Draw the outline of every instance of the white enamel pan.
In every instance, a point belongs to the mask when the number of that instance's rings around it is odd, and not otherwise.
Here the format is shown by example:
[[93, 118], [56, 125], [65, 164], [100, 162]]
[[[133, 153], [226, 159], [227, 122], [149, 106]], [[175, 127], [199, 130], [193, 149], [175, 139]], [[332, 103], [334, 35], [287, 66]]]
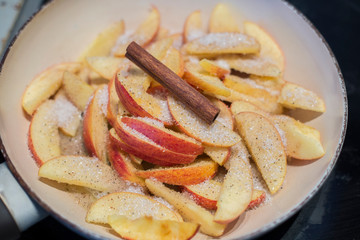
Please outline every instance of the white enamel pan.
[[[213, 0], [188, 0], [178, 1], [156, 0], [149, 1], [141, 0], [108, 0], [104, 1], [92, 0], [58, 0], [50, 3], [37, 13], [18, 34], [8, 49], [1, 63], [0, 84], [0, 124], [1, 148], [7, 162], [1, 166], [1, 174], [0, 193], [2, 201], [6, 204], [21, 230], [25, 229], [42, 216], [42, 212], [35, 207], [34, 202], [57, 219], [64, 224], [87, 238], [98, 239], [118, 239], [106, 228], [84, 222], [86, 210], [79, 206], [68, 193], [55, 188], [39, 180], [37, 174], [38, 168], [31, 156], [27, 144], [27, 134], [29, 123], [21, 107], [21, 97], [24, 90], [34, 76], [49, 66], [60, 62], [76, 60], [77, 57], [99, 32], [111, 23], [121, 19], [125, 20], [127, 30], [134, 29], [143, 19], [152, 4], [160, 10], [162, 25], [175, 33], [182, 31], [184, 20], [193, 10], [202, 10], [205, 24], [211, 11], [217, 1]], [[299, 84], [315, 92], [323, 98], [328, 111], [307, 123], [321, 131], [321, 139], [326, 151], [325, 156], [319, 160], [304, 164], [290, 164], [283, 189], [273, 197], [271, 203], [256, 210], [247, 212], [231, 225], [221, 239], [243, 239], [258, 236], [272, 229], [296, 213], [319, 189], [329, 175], [335, 164], [340, 153], [345, 135], [347, 120], [347, 100], [345, 87], [339, 67], [331, 50], [321, 35], [304, 16], [288, 3], [278, 0], [255, 0], [231, 0], [223, 2], [229, 3], [240, 24], [245, 19], [261, 24], [273, 37], [283, 50], [286, 60], [285, 80]], [[13, 176], [33, 201], [27, 205], [21, 200], [23, 195], [15, 189]], [[198, 234], [194, 239], [208, 239], [205, 235]], [[25, 208], [25, 212], [18, 211]], [[12, 174], [8, 174], [8, 168]]]

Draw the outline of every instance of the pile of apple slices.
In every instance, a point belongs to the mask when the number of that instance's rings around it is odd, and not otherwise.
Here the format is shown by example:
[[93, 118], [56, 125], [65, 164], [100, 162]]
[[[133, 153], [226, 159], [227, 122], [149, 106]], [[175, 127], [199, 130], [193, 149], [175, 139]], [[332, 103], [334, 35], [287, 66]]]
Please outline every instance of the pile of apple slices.
[[[312, 160], [321, 158], [325, 153], [321, 143], [319, 131], [285, 114], [285, 109], [296, 109], [321, 113], [325, 111], [324, 101], [313, 92], [298, 85], [283, 80], [285, 60], [281, 49], [272, 37], [258, 25], [252, 22], [246, 22], [240, 27], [226, 4], [217, 4], [211, 13], [208, 30], [204, 30], [200, 11], [193, 12], [186, 19], [182, 33], [169, 35], [168, 30], [160, 26], [160, 13], [154, 6], [147, 17], [133, 33], [124, 34], [124, 21], [114, 23], [97, 36], [76, 62], [59, 64], [49, 68], [34, 78], [23, 94], [22, 107], [31, 118], [28, 137], [29, 149], [39, 167], [39, 176], [62, 183], [79, 186], [96, 197], [87, 212], [86, 222], [111, 226], [122, 238], [147, 239], [190, 239], [198, 231], [216, 237], [223, 234], [228, 223], [234, 221], [246, 210], [258, 207], [267, 199], [281, 189], [286, 175], [287, 159]], [[134, 40], [205, 96], [220, 109], [220, 113], [212, 124], [207, 124], [158, 83], [124, 57], [126, 46]], [[264, 181], [263, 189], [255, 188], [253, 171], [259, 171]]]

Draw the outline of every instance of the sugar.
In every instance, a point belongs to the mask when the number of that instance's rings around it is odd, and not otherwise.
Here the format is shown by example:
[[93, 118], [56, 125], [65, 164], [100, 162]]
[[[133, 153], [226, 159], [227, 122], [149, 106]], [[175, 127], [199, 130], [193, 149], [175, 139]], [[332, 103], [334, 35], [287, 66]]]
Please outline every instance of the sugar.
[[193, 29], [189, 31], [188, 30], [187, 37], [187, 41], [191, 41], [193, 40], [201, 37], [205, 34], [203, 30], [197, 29]]
[[216, 60], [215, 63], [219, 66], [224, 69], [230, 70], [230, 67], [228, 63], [227, 62], [227, 61], [220, 59]]
[[243, 34], [237, 33], [210, 33], [198, 39], [197, 38], [198, 43], [205, 46], [223, 49], [236, 47], [240, 44], [253, 44], [255, 40], [254, 40]]
[[68, 126], [75, 117], [79, 117], [80, 119], [80, 112], [70, 101], [69, 102], [65, 96], [61, 95], [62, 96], [57, 97], [53, 108], [51, 111], [53, 112], [54, 116], [56, 119], [59, 127], [64, 127]]
[[98, 90], [99, 92], [97, 94], [97, 101], [101, 109], [101, 112], [105, 115], [103, 116], [107, 116], [107, 107], [109, 99], [108, 90], [108, 86], [105, 86]]

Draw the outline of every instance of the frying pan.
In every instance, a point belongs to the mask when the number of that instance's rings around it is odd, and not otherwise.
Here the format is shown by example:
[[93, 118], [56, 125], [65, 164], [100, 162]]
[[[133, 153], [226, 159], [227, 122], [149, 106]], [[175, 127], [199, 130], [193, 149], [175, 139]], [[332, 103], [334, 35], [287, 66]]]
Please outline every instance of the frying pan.
[[[21, 97], [24, 90], [34, 76], [52, 64], [75, 60], [98, 33], [112, 22], [124, 19], [128, 30], [134, 29], [143, 19], [151, 5], [157, 6], [161, 14], [162, 26], [177, 32], [181, 32], [185, 18], [193, 11], [201, 9], [205, 24], [217, 0], [177, 1], [155, 0], [151, 1], [113, 0], [101, 1], [91, 0], [63, 1], [53, 1], [36, 14], [19, 33], [8, 49], [1, 63], [0, 86], [0, 131], [2, 152], [6, 159], [7, 165], [1, 165], [2, 182], [0, 192], [2, 200], [9, 209], [21, 230], [43, 215], [42, 210], [37, 210], [36, 203], [68, 227], [88, 238], [97, 239], [118, 239], [106, 227], [86, 223], [84, 220], [86, 212], [84, 208], [80, 207], [68, 193], [40, 180], [37, 174], [38, 168], [27, 147], [27, 134], [29, 122], [21, 107]], [[229, 226], [222, 239], [241, 239], [255, 237], [273, 228], [294, 214], [317, 192], [332, 170], [340, 153], [345, 135], [347, 120], [347, 100], [344, 82], [335, 57], [322, 36], [303, 15], [286, 2], [278, 0], [271, 1], [261, 0], [252, 1], [240, 0], [224, 1], [229, 4], [240, 24], [245, 19], [253, 21], [264, 27], [278, 43], [283, 51], [286, 61], [285, 80], [299, 84], [315, 92], [324, 99], [327, 109], [325, 113], [313, 119], [308, 115], [301, 115], [302, 118], [308, 120], [307, 124], [319, 130], [326, 153], [322, 159], [310, 162], [289, 162], [287, 174], [283, 189], [272, 197], [272, 201], [259, 209], [247, 212]], [[11, 175], [6, 173], [9, 169], [22, 188], [30, 197], [29, 214], [15, 214], [21, 204], [12, 202], [18, 198], [5, 186], [15, 186]], [[199, 234], [194, 239], [208, 239], [205, 235]], [[27, 219], [27, 224], [20, 224]], [[30, 219], [24, 215], [31, 215]]]

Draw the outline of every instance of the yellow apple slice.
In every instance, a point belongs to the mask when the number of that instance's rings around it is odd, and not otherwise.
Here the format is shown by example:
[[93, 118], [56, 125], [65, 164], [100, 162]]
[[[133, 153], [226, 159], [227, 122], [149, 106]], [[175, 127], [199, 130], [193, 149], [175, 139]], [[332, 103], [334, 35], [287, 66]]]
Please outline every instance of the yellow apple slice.
[[114, 76], [114, 75], [117, 71], [124, 63], [124, 61], [128, 61], [124, 58], [119, 58], [107, 56], [96, 56], [92, 57], [87, 57], [85, 60], [88, 65], [92, 70], [96, 72], [102, 77], [106, 79], [111, 80]]
[[63, 88], [68, 99], [81, 111], [85, 110], [86, 105], [89, 101], [90, 96], [93, 94], [94, 90], [91, 86], [82, 80], [76, 75], [70, 72], [66, 71], [65, 71], [63, 75]]
[[199, 63], [199, 64], [205, 71], [214, 76], [216, 76], [220, 78], [220, 79], [224, 79], [226, 75], [230, 74], [230, 67], [226, 61], [220, 60], [215, 61], [206, 59], [204, 57]]
[[234, 154], [232, 154], [228, 160], [229, 164], [229, 168], [226, 174], [223, 182], [221, 188], [219, 196], [217, 203], [217, 208], [216, 212], [214, 216], [214, 221], [225, 224], [229, 223], [235, 219], [239, 216], [246, 210], [248, 206], [251, 201], [253, 185], [252, 175], [250, 167], [246, 160], [243, 159]]
[[209, 159], [201, 158], [196, 161], [190, 164], [182, 166], [157, 168], [141, 171], [137, 171], [136, 175], [143, 178], [149, 178], [156, 179], [161, 182], [174, 185], [186, 185], [197, 184], [213, 177], [217, 171], [218, 165], [214, 162]]
[[291, 109], [296, 108], [304, 109], [305, 110], [309, 110], [322, 113], [325, 112], [325, 104], [323, 100], [315, 93], [307, 89], [296, 84], [287, 82], [283, 87], [281, 91], [281, 94], [279, 98], [279, 103], [280, 103], [286, 107]]
[[221, 58], [226, 61], [230, 68], [244, 73], [256, 75], [261, 76], [273, 77], [277, 77], [281, 75], [281, 71], [277, 65], [270, 59], [265, 57], [255, 56], [257, 55], [253, 55], [249, 56], [232, 56]]
[[107, 218], [111, 215], [117, 214], [126, 216], [131, 219], [135, 219], [144, 216], [151, 216], [155, 219], [162, 220], [170, 220], [182, 222], [181, 216], [163, 204], [147, 196], [135, 193], [129, 192], [117, 192], [105, 196], [99, 199], [93, 203], [87, 213], [86, 221], [92, 223], [98, 223], [107, 224], [108, 222]]
[[132, 220], [125, 216], [117, 215], [112, 215], [108, 217], [108, 222], [113, 229], [124, 239], [131, 239], [154, 240], [171, 240], [175, 239], [180, 240], [184, 240], [191, 239], [197, 232], [199, 228], [198, 224], [187, 222], [181, 222], [169, 220], [156, 220], [149, 216], [145, 216]]
[[55, 103], [53, 111], [57, 118], [58, 124], [58, 126], [63, 133], [69, 136], [75, 137], [73, 136], [75, 136], [80, 125], [81, 119], [81, 113], [66, 97], [64, 92], [60, 93], [58, 93], [55, 97]]
[[30, 114], [31, 116], [38, 106], [54, 94], [61, 86], [63, 78], [63, 74], [65, 70], [69, 71], [74, 73], [80, 71], [82, 68], [81, 64], [77, 63], [63, 63], [54, 66], [46, 70], [38, 75], [32, 80], [30, 84], [26, 89], [22, 97], [22, 106], [26, 113]]
[[235, 116], [237, 127], [248, 148], [250, 153], [269, 189], [272, 194], [276, 193], [281, 187], [286, 175], [286, 154], [279, 134], [274, 125], [265, 117], [255, 113], [249, 112], [242, 112]]
[[278, 67], [283, 73], [284, 69], [285, 61], [283, 53], [281, 49], [274, 39], [272, 38], [270, 34], [265, 31], [265, 30], [255, 23], [246, 21], [245, 23], [244, 21], [244, 33], [253, 37], [259, 42], [261, 47], [260, 56], [266, 57], [271, 59]]
[[28, 142], [29, 148], [36, 162], [40, 166], [50, 159], [61, 155], [60, 143], [60, 139], [58, 129], [58, 125], [56, 117], [53, 110], [55, 104], [54, 100], [47, 100], [38, 108], [34, 114], [29, 127]]
[[39, 170], [38, 175], [42, 177], [60, 182], [89, 188], [100, 191], [111, 192], [118, 191], [124, 188], [125, 184], [118, 176], [116, 172], [111, 167], [95, 158], [82, 156], [70, 155], [68, 156], [61, 156], [53, 158], [42, 165]]
[[157, 59], [160, 60], [164, 58], [168, 50], [172, 45], [173, 43], [173, 39], [169, 38], [165, 38], [154, 42], [149, 46], [147, 47], [147, 51], [153, 56]]
[[79, 58], [79, 61], [84, 61], [86, 57], [101, 56], [107, 56], [110, 54], [111, 50], [114, 46], [119, 36], [124, 33], [125, 27], [124, 21], [122, 20], [120, 21], [112, 24], [100, 33], [81, 55]]
[[240, 137], [239, 135], [216, 120], [210, 125], [205, 122], [199, 118], [196, 114], [189, 109], [183, 104], [172, 96], [170, 94], [168, 97], [168, 103], [170, 111], [178, 126], [183, 132], [201, 142], [209, 146], [228, 147], [233, 145], [240, 141]]
[[108, 93], [107, 85], [103, 87], [96, 90], [91, 100], [86, 109], [84, 119], [83, 126], [83, 136], [85, 145], [90, 153], [98, 158], [105, 163], [107, 162], [107, 155], [108, 133], [108, 125], [106, 117], [107, 113]]
[[184, 41], [185, 43], [191, 41], [204, 35], [205, 35], [205, 32], [203, 28], [201, 15], [201, 11], [198, 10], [193, 12], [186, 18], [183, 30], [183, 35]]
[[144, 22], [143, 21], [140, 25], [132, 35], [128, 36], [120, 37], [117, 41], [117, 45], [115, 48], [114, 55], [118, 57], [122, 57], [125, 56], [127, 46], [133, 41], [134, 41], [141, 46], [144, 47], [149, 43], [155, 38], [160, 27], [160, 14], [157, 8], [153, 6], [150, 12]]
[[282, 115], [275, 115], [270, 118], [276, 127], [283, 132], [282, 138], [285, 148], [287, 156], [298, 159], [303, 160], [313, 160], [321, 158], [325, 153], [324, 149], [321, 143], [319, 131], [296, 120], [288, 116]]
[[258, 42], [252, 37], [239, 33], [229, 33], [211, 33], [203, 36], [187, 43], [184, 46], [185, 51], [189, 54], [193, 55], [210, 56], [212, 57], [224, 54], [257, 54], [260, 50], [260, 46]]
[[267, 117], [269, 116], [269, 113], [265, 111], [253, 104], [245, 101], [236, 101], [232, 103], [230, 108], [233, 115], [235, 116], [239, 113], [244, 112], [254, 112]]
[[214, 94], [225, 96], [225, 97], [230, 95], [230, 91], [228, 89], [221, 80], [217, 77], [212, 76], [205, 73], [200, 66], [200, 65], [190, 62], [186, 62], [185, 65], [185, 71], [184, 78], [188, 83], [205, 91], [211, 92]]
[[230, 9], [229, 10], [229, 6], [223, 3], [218, 3], [214, 8], [212, 11], [210, 18], [209, 25], [209, 32], [213, 33], [220, 32], [240, 32], [240, 30], [238, 25]]
[[155, 41], [157, 41], [165, 38], [169, 36], [169, 31], [168, 29], [161, 26], [160, 27], [156, 36]]
[[174, 206], [185, 219], [191, 222], [195, 223], [200, 224], [200, 231], [208, 235], [216, 237], [222, 235], [227, 225], [217, 223], [213, 221], [214, 219], [213, 215], [208, 211], [197, 204], [189, 198], [180, 193], [170, 189], [164, 185], [160, 182], [149, 179], [146, 179], [145, 182], [150, 192], [159, 197], [161, 197]]

